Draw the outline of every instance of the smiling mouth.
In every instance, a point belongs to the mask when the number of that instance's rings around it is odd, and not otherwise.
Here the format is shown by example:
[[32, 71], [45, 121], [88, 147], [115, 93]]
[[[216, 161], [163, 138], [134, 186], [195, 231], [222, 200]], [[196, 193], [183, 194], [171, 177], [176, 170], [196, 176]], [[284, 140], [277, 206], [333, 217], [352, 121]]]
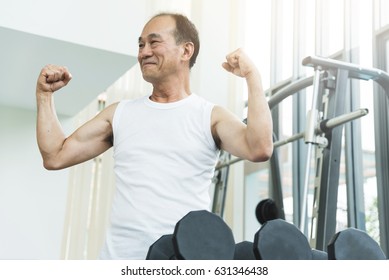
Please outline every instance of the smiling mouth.
[[156, 63], [154, 62], [143, 62], [142, 65], [142, 67], [152, 65], [156, 65]]
[[153, 63], [146, 63], [144, 64], [143, 64], [141, 68], [143, 72], [144, 71], [148, 71], [146, 70], [151, 69], [157, 65]]

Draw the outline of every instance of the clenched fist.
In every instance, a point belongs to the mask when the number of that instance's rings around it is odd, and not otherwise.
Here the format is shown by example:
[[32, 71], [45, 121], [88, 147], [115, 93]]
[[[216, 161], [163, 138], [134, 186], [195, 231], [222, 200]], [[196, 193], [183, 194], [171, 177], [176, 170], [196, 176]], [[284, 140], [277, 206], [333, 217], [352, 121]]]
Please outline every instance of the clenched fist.
[[53, 65], [46, 65], [41, 71], [37, 81], [37, 93], [52, 93], [58, 90], [67, 85], [70, 80], [71, 80], [72, 76], [66, 67]]
[[226, 62], [223, 63], [223, 68], [232, 73], [240, 77], [242, 77], [246, 78], [251, 74], [258, 71], [255, 65], [242, 49], [238, 49], [231, 53], [226, 56]]

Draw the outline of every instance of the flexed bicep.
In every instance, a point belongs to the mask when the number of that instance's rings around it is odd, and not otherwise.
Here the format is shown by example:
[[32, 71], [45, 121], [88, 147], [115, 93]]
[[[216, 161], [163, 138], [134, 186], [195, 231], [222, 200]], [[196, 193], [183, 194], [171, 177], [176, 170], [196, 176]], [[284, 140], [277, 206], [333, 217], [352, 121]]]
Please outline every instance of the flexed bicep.
[[112, 120], [117, 104], [113, 104], [105, 109], [92, 119], [87, 122], [72, 133], [69, 137], [65, 138], [60, 148], [57, 152], [49, 154], [45, 157], [43, 157], [44, 161], [44, 166], [48, 169], [53, 170], [66, 168], [89, 160], [101, 154], [110, 148], [113, 144]]

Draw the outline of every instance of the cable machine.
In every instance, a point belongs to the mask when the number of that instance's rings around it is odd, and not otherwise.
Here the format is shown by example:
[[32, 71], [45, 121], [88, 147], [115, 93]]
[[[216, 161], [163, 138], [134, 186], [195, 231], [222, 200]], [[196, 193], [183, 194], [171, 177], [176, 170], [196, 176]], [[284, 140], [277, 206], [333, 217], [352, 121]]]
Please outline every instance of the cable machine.
[[[307, 146], [305, 166], [304, 186], [298, 186], [302, 195], [299, 224], [300, 230], [304, 232], [308, 225], [308, 192], [311, 173], [311, 162], [314, 157], [314, 189], [312, 211], [312, 219], [310, 225], [310, 241], [312, 247], [321, 250], [326, 250], [327, 245], [336, 230], [336, 218], [342, 135], [343, 124], [364, 116], [369, 113], [367, 109], [361, 109], [350, 112], [346, 111], [346, 93], [349, 79], [372, 80], [378, 83], [383, 89], [387, 97], [389, 97], [389, 74], [383, 71], [373, 68], [363, 68], [358, 65], [321, 57], [311, 56], [303, 59], [302, 65], [314, 68], [314, 76], [303, 78], [286, 86], [278, 91], [268, 101], [271, 110], [290, 95], [297, 94], [306, 88], [313, 85], [313, 93], [311, 107], [307, 114], [305, 130], [287, 139], [275, 141], [274, 145], [275, 151], [270, 162], [272, 176], [273, 198], [280, 209], [283, 209], [283, 199], [278, 159], [276, 148], [302, 138]], [[225, 196], [227, 187], [229, 166], [241, 160], [224, 154], [216, 168], [215, 186], [214, 205], [218, 205], [217, 209], [213, 208], [214, 212], [222, 216], [225, 202]]]

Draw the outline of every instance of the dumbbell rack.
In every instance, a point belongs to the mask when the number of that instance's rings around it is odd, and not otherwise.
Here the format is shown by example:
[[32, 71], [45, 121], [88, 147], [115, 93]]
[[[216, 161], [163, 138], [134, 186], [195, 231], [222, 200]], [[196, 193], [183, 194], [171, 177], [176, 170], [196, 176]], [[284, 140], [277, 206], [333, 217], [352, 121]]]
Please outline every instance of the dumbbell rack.
[[[328, 243], [336, 231], [336, 218], [342, 137], [343, 124], [364, 116], [368, 113], [367, 109], [362, 109], [351, 112], [346, 112], [346, 95], [349, 79], [372, 80], [380, 84], [389, 96], [389, 75], [382, 70], [371, 68], [363, 68], [358, 65], [320, 57], [311, 56], [304, 59], [302, 65], [314, 68], [314, 76], [301, 79], [281, 89], [269, 99], [269, 106], [271, 110], [287, 97], [299, 92], [313, 84], [313, 92], [311, 108], [307, 115], [305, 131], [297, 134], [287, 139], [274, 142], [274, 148], [303, 138], [307, 146], [305, 169], [304, 185], [300, 189], [302, 194], [301, 207], [299, 215], [300, 228], [304, 233], [307, 226], [307, 211], [308, 192], [310, 179], [312, 155], [314, 156], [315, 175], [314, 182], [314, 196], [312, 210], [312, 218], [310, 234], [310, 243], [313, 248], [325, 250]], [[273, 187], [278, 190], [273, 198], [279, 207], [283, 209], [281, 186], [273, 183]], [[241, 160], [235, 159], [222, 162], [215, 168], [220, 172], [224, 170], [224, 175], [229, 166]], [[224, 177], [223, 182], [224, 187], [218, 190], [218, 197], [224, 197], [219, 193], [226, 191], [228, 177]], [[278, 162], [274, 154], [270, 162], [271, 168], [277, 170]]]

